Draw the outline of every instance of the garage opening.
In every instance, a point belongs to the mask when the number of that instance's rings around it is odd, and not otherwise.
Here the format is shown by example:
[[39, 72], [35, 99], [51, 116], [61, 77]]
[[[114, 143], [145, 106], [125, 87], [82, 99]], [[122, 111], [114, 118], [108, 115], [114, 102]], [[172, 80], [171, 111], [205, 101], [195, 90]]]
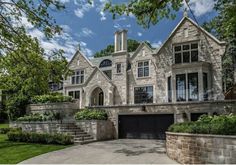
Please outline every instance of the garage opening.
[[172, 114], [152, 114], [150, 115], [119, 115], [118, 118], [118, 124], [119, 138], [124, 139], [124, 138], [129, 139], [158, 139], [165, 140], [165, 133], [170, 125], [174, 123], [174, 115]]

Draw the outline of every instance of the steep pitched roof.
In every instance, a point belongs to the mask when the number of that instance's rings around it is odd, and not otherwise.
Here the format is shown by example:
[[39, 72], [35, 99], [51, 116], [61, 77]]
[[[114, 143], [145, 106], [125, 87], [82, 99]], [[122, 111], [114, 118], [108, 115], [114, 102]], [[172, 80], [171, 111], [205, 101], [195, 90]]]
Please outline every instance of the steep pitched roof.
[[186, 16], [184, 16], [180, 22], [178, 24], [173, 30], [165, 41], [162, 45], [155, 53], [156, 54], [158, 54], [160, 51], [165, 45], [169, 40], [169, 39], [173, 37], [176, 32], [179, 28], [186, 20], [190, 22], [196, 27], [199, 29], [209, 37], [215, 41], [217, 43], [221, 45], [227, 44], [223, 41], [220, 41], [214, 36], [208, 32], [203, 28], [200, 26], [190, 18]]
[[130, 59], [132, 60], [135, 58], [133, 57], [137, 57], [136, 56], [141, 49], [145, 46], [151, 51], [153, 51], [148, 44], [145, 43], [147, 42], [141, 42], [137, 49], [135, 50]]
[[77, 50], [75, 54], [72, 58], [68, 64], [68, 67], [70, 65], [75, 58], [76, 56], [81, 55], [89, 64], [89, 65], [93, 67], [93, 65], [88, 58], [84, 55], [83, 54], [80, 50]]

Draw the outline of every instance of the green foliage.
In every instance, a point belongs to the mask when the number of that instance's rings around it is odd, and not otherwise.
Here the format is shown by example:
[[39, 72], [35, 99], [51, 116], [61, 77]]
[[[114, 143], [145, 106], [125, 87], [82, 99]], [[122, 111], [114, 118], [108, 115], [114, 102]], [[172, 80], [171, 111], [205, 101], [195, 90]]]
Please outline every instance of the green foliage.
[[78, 120], [107, 120], [108, 117], [106, 112], [102, 110], [88, 109], [85, 109], [81, 110], [75, 114], [75, 119]]
[[6, 134], [11, 131], [21, 131], [21, 128], [0, 128], [0, 134]]
[[218, 15], [209, 22], [205, 23], [203, 25], [205, 29], [213, 34], [218, 38], [222, 40], [226, 41], [227, 45], [226, 51], [224, 56], [223, 57], [223, 61], [222, 65], [223, 69], [223, 79], [224, 91], [227, 91], [236, 81], [233, 76], [234, 70], [235, 69], [236, 69], [234, 65], [236, 62], [236, 17], [235, 13], [236, 9], [236, 1], [234, 0], [218, 0], [215, 5], [215, 9], [218, 13]]
[[135, 16], [138, 24], [139, 24], [145, 28], [149, 28], [151, 26], [149, 25], [154, 25], [158, 23], [160, 20], [164, 18], [173, 19], [175, 18], [175, 11], [178, 11], [183, 5], [183, 1], [181, 0], [164, 0], [160, 1], [142, 0], [140, 1], [132, 0], [125, 3], [113, 4], [110, 2], [106, 3], [104, 10], [107, 10], [113, 14], [113, 19], [115, 19], [117, 15], [121, 16], [122, 15], [131, 15], [131, 14]]
[[173, 132], [187, 133], [204, 134], [210, 134], [229, 135], [236, 135], [236, 115], [226, 115], [214, 116], [202, 115], [199, 120], [194, 122], [189, 122], [179, 123], [171, 125], [168, 129], [168, 131]]
[[55, 94], [57, 95], [49, 94], [44, 94], [46, 95], [41, 95], [35, 96], [31, 99], [31, 103], [37, 104], [38, 103], [49, 103], [64, 102], [72, 102], [72, 100], [73, 102], [72, 97], [68, 96], [64, 96], [61, 94]]
[[[95, 53], [94, 57], [96, 58], [100, 57], [112, 55], [110, 54], [114, 53], [114, 45], [108, 45], [106, 48], [96, 53]], [[130, 39], [127, 40], [128, 52], [132, 52], [135, 51], [138, 47], [140, 43], [136, 40]], [[145, 42], [152, 48], [150, 43], [147, 41]]]
[[57, 133], [56, 134], [40, 133], [29, 132], [15, 131], [11, 131], [7, 133], [7, 134], [9, 141], [22, 142], [34, 143], [51, 144], [55, 144], [66, 145], [73, 144], [73, 141], [71, 136], [65, 134], [61, 134]]
[[29, 121], [27, 122], [36, 121], [46, 121], [59, 120], [61, 119], [60, 114], [61, 113], [55, 112], [46, 112], [43, 114], [36, 113], [32, 114], [23, 116], [24, 117], [20, 117], [16, 120], [19, 121]]

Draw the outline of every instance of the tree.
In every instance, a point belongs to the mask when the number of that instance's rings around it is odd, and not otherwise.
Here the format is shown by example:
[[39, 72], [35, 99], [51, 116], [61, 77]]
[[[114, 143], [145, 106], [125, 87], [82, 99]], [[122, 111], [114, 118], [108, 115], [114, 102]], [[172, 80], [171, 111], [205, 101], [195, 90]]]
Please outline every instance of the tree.
[[[114, 45], [110, 45], [112, 44], [109, 45], [104, 49], [100, 51], [95, 53], [94, 57], [96, 58], [99, 57], [107, 56], [111, 55], [114, 51]], [[127, 41], [128, 52], [132, 52], [136, 50], [140, 44], [137, 40], [129, 39]], [[145, 41], [148, 45], [152, 48], [151, 44], [147, 41]]]
[[149, 25], [154, 25], [158, 23], [160, 20], [164, 18], [173, 19], [175, 18], [175, 14], [174, 11], [178, 11], [183, 5], [183, 0], [138, 0], [140, 1], [135, 0], [131, 0], [126, 3], [116, 4], [112, 4], [112, 2], [106, 3], [104, 10], [107, 10], [113, 14], [113, 18], [116, 18], [116, 15], [121, 15], [125, 14], [127, 15], [131, 15], [131, 14], [135, 16], [137, 20], [137, 23], [141, 25], [145, 28], [149, 28], [151, 26]]
[[218, 0], [215, 6], [215, 9], [218, 13], [218, 15], [209, 22], [205, 23], [204, 24], [205, 29], [212, 33], [213, 34], [218, 38], [227, 42], [227, 47], [226, 52], [223, 58], [223, 79], [224, 91], [226, 91], [236, 82], [234, 75], [235, 70], [234, 66], [236, 63], [236, 17], [235, 13], [236, 9], [236, 1], [234, 0]]

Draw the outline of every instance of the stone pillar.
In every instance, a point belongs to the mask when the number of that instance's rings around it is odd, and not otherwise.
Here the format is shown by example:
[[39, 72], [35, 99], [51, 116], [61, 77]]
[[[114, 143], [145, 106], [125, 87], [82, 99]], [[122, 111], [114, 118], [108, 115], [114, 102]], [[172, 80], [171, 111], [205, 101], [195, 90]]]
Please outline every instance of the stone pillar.
[[121, 41], [122, 39], [121, 46], [121, 51], [127, 51], [127, 30], [122, 30], [121, 33]]
[[114, 51], [115, 53], [121, 51], [127, 51], [127, 30], [123, 30], [121, 31], [117, 31], [115, 32], [114, 41]]

